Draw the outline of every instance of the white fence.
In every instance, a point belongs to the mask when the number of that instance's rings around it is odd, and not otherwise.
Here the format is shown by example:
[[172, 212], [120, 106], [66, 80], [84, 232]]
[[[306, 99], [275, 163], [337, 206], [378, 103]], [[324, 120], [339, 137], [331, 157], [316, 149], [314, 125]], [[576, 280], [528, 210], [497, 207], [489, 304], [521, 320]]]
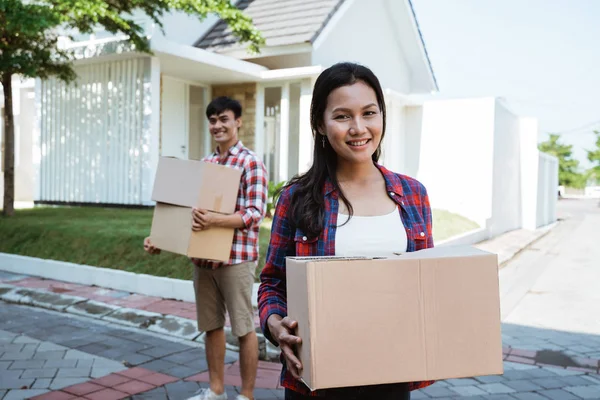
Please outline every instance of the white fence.
[[53, 202], [142, 204], [142, 178], [149, 146], [148, 107], [148, 63], [146, 59], [131, 58], [126, 60], [92, 64], [75, 67], [79, 79], [73, 84], [67, 85], [54, 78], [42, 82], [40, 93], [40, 134], [37, 149], [39, 153], [39, 174], [36, 200]]

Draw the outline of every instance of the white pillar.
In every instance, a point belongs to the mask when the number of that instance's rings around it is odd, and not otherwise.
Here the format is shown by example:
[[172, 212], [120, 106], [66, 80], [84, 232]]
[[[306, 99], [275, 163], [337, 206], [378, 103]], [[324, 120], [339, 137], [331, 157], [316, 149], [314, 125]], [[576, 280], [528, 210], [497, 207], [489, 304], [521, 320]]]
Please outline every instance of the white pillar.
[[537, 148], [538, 126], [538, 121], [534, 118], [519, 118], [520, 130], [520, 134], [521, 190], [522, 228], [532, 230], [537, 229], [537, 206], [538, 200], [537, 196], [538, 184], [539, 152]]
[[314, 141], [310, 124], [310, 109], [312, 97], [312, 91], [313, 83], [312, 79], [304, 79], [301, 83], [301, 87], [299, 111], [299, 147], [297, 151], [299, 152], [298, 163], [298, 172], [301, 174], [305, 172], [310, 168], [312, 161]]
[[[209, 123], [207, 118], [203, 118], [204, 122], [204, 126], [203, 130], [204, 134], [203, 142], [204, 152], [203, 157], [207, 156], [212, 153], [215, 149], [212, 148], [212, 136], [210, 130]], [[203, 90], [203, 116], [208, 105], [212, 100], [212, 87], [205, 87]]]
[[32, 140], [33, 146], [32, 153], [32, 157], [34, 173], [33, 180], [34, 178], [34, 190], [33, 201], [41, 200], [41, 176], [40, 172], [41, 156], [41, 139], [42, 117], [41, 110], [42, 112], [42, 81], [38, 77], [35, 81], [35, 122], [32, 134]]
[[149, 110], [144, 110], [145, 113], [150, 113], [144, 117], [149, 119], [148, 136], [147, 141], [148, 145], [147, 152], [147, 162], [143, 171], [142, 186], [142, 204], [148, 205], [153, 204], [151, 198], [155, 175], [160, 153], [160, 121], [161, 99], [161, 81], [160, 60], [156, 57], [151, 57], [150, 61], [149, 82], [148, 80], [149, 89], [145, 94], [150, 96], [149, 103]]
[[[259, 158], [264, 161], [265, 147], [264, 117], [265, 109], [265, 89], [263, 85], [257, 82], [256, 90], [255, 111], [255, 151]], [[275, 177], [269, 177], [270, 180], [274, 180]]]
[[289, 120], [290, 112], [289, 114], [290, 100], [290, 90], [289, 83], [285, 82], [282, 86], [280, 106], [280, 112], [279, 151], [278, 164], [279, 176], [277, 182], [288, 180], [288, 166], [289, 144]]

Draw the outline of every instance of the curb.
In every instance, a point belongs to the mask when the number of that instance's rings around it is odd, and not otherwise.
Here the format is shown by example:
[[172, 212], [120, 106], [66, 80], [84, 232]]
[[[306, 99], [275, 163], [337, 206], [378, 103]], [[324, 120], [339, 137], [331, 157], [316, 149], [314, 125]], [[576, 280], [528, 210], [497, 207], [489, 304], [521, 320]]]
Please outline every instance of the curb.
[[524, 251], [525, 251], [537, 242], [546, 236], [551, 232], [559, 225], [559, 220], [536, 230], [540, 233], [538, 234], [528, 241], [523, 243], [521, 247], [518, 250], [501, 260], [499, 258], [499, 268], [506, 266], [506, 264], [512, 260]]
[[[195, 299], [194, 290], [192, 281], [141, 274], [112, 269], [52, 260], [6, 253], [0, 253], [0, 270], [16, 274], [33, 276], [61, 281], [105, 288], [167, 299], [171, 299], [194, 303]], [[252, 300], [253, 306], [257, 308], [257, 296], [259, 284], [254, 282]]]
[[[112, 323], [149, 331], [160, 334], [171, 336], [179, 339], [204, 344], [204, 333], [197, 330], [195, 321], [181, 317], [118, 306], [80, 297], [54, 293], [40, 289], [20, 287], [0, 282], [0, 300], [9, 303], [38, 307]], [[266, 340], [260, 329], [256, 328], [259, 345], [259, 360], [263, 361], [278, 362], [280, 353], [279, 349]], [[231, 332], [231, 327], [225, 327], [227, 349], [232, 351], [239, 352], [239, 341]]]

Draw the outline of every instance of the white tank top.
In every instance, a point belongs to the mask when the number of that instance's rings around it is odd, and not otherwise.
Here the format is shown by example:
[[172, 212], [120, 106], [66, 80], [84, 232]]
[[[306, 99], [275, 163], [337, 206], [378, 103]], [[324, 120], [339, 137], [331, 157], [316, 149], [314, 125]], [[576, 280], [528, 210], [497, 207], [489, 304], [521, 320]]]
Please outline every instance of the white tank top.
[[337, 227], [335, 239], [335, 256], [390, 256], [396, 253], [404, 253], [407, 249], [407, 238], [405, 229], [401, 219], [397, 206], [391, 213], [379, 216], [352, 216], [348, 223], [344, 224], [349, 219], [347, 214], [338, 213]]

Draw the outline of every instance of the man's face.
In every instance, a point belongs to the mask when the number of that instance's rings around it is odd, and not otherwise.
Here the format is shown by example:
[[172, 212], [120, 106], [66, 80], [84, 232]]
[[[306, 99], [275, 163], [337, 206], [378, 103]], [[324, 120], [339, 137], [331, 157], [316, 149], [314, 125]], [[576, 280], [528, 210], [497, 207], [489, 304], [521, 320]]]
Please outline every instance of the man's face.
[[226, 110], [217, 115], [215, 114], [208, 117], [210, 133], [218, 144], [221, 144], [231, 146], [238, 140], [238, 130], [241, 126], [241, 118], [236, 119], [234, 113], [230, 110]]

